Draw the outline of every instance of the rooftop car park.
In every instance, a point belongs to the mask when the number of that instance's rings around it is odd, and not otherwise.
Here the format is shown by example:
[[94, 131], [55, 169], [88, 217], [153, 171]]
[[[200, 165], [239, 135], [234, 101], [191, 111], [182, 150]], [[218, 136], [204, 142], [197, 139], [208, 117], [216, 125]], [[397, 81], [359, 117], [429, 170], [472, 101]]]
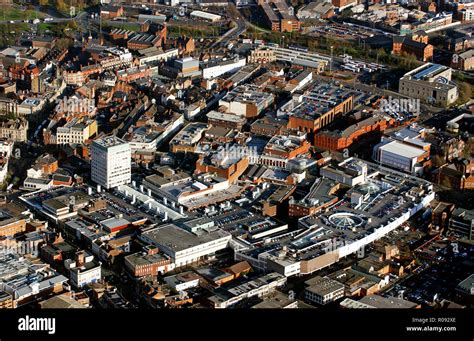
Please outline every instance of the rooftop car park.
[[[426, 181], [384, 168], [374, 164], [363, 161], [362, 175], [363, 179], [353, 186], [338, 202], [317, 215], [303, 217], [298, 220], [299, 233], [288, 238], [276, 242], [290, 264], [303, 263], [301, 273], [309, 273], [325, 267], [355, 252], [399, 227], [413, 215], [427, 205], [434, 197], [432, 185]], [[338, 165], [344, 169], [360, 169], [361, 161], [354, 157]], [[239, 251], [245, 259], [258, 251], [252, 248]], [[266, 248], [273, 244], [270, 239]]]

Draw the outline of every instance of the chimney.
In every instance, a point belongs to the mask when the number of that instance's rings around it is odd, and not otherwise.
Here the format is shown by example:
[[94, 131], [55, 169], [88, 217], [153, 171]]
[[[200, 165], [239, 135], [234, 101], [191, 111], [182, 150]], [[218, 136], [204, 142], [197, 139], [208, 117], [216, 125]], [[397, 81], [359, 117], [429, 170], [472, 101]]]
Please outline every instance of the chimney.
[[76, 253], [76, 266], [78, 267], [82, 266], [85, 262], [85, 253], [83, 252], [80, 252]]

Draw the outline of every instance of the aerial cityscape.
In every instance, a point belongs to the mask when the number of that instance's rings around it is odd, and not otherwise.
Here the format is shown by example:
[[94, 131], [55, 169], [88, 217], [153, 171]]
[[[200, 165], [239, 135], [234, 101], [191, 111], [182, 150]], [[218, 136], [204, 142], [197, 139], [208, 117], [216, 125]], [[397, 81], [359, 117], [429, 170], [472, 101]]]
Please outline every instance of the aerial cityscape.
[[[0, 308], [32, 311], [69, 308], [86, 309], [273, 309], [290, 308], [316, 310], [411, 309], [430, 311], [474, 308], [474, 0], [102, 0], [0, 0]], [[17, 325], [19, 330], [36, 330], [31, 315]], [[457, 326], [446, 321], [431, 326], [448, 332]]]

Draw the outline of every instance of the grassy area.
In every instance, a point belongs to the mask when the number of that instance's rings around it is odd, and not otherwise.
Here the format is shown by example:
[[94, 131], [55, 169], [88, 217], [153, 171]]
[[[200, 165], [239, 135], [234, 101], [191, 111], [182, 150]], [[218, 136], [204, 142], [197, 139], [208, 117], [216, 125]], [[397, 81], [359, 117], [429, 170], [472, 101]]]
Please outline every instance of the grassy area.
[[473, 75], [469, 75], [465, 73], [461, 73], [461, 72], [455, 70], [452, 75], [453, 80], [456, 82], [466, 82], [472, 85], [474, 85], [474, 73]]
[[50, 32], [53, 27], [53, 25], [51, 24], [45, 23], [41, 23], [37, 25], [38, 32], [39, 31], [47, 31], [49, 30]]
[[5, 47], [10, 45], [14, 45], [19, 32], [24, 32], [28, 31], [28, 24], [23, 23], [19, 24], [13, 24], [7, 23], [5, 24], [0, 24], [0, 47]]
[[273, 32], [269, 29], [258, 26], [255, 25], [251, 23], [250, 26], [254, 31], [263, 32], [269, 34], [267, 33], [271, 33]]
[[25, 9], [27, 10], [22, 10], [22, 9], [3, 6], [1, 6], [0, 9], [0, 20], [22, 20], [29, 19], [42, 18], [46, 17], [46, 13], [38, 12], [33, 10]]
[[[0, 48], [2, 48], [11, 45], [15, 45], [18, 37], [18, 33], [31, 31], [31, 27], [25, 23], [9, 24], [11, 23], [2, 23], [0, 26]], [[66, 23], [42, 23], [37, 25], [37, 33], [41, 35], [42, 34], [52, 32], [50, 33], [58, 37], [63, 38], [71, 37], [74, 33], [77, 28], [77, 24], [73, 21]]]
[[41, 0], [37, 0], [42, 9], [47, 8], [54, 8], [57, 12], [66, 17], [69, 17], [71, 14], [71, 6], [74, 7], [74, 11], [76, 16], [80, 11], [86, 10], [87, 8], [96, 6], [100, 4], [100, 0]]
[[78, 28], [77, 22], [73, 20], [68, 22], [56, 23], [39, 24], [37, 28], [37, 34], [43, 34], [47, 31], [51, 32], [51, 34], [57, 37], [62, 38], [73, 37], [74, 33]]

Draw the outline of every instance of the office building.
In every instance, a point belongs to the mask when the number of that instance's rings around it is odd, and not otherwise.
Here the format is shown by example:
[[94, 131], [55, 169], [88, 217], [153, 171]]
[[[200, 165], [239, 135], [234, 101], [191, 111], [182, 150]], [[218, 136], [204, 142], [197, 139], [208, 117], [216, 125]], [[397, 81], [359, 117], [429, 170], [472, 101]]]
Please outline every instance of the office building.
[[322, 277], [318, 276], [305, 282], [308, 286], [305, 291], [305, 299], [312, 303], [316, 303], [320, 305], [325, 305], [338, 299], [344, 296], [344, 285], [334, 280], [327, 277]]
[[458, 90], [456, 85], [451, 80], [452, 70], [448, 67], [437, 64], [427, 63], [405, 74], [399, 81], [399, 93], [406, 96], [419, 99], [428, 103], [435, 104], [441, 106], [448, 106], [457, 100], [458, 96]]
[[449, 226], [449, 230], [461, 236], [470, 240], [474, 240], [474, 210], [469, 210], [462, 208], [456, 208], [453, 212], [450, 221]]
[[194, 233], [173, 224], [166, 225], [157, 227], [143, 232], [140, 237], [142, 240], [155, 246], [170, 257], [177, 267], [184, 266], [188, 264], [194, 263], [201, 259], [211, 257], [215, 252], [226, 248], [231, 240], [231, 235], [223, 230], [214, 227], [210, 228], [199, 228]]
[[91, 147], [91, 176], [93, 181], [107, 189], [115, 187], [122, 184], [130, 183], [131, 179], [131, 150], [129, 144], [116, 137], [113, 136], [94, 141]]
[[67, 268], [69, 270], [71, 283], [75, 288], [81, 288], [88, 284], [98, 282], [101, 278], [101, 264], [94, 259], [94, 256], [86, 254], [85, 252], [81, 251], [76, 254], [75, 260], [69, 259], [65, 261], [66, 270]]

